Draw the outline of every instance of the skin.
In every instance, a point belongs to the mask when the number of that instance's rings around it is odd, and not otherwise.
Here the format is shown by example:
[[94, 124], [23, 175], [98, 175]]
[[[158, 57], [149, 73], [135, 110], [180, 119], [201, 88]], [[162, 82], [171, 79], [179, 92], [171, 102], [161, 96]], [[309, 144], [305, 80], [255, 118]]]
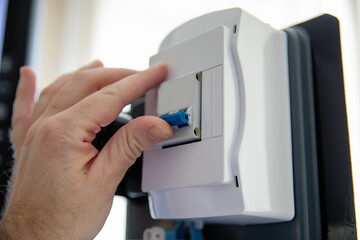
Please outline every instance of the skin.
[[0, 239], [93, 239], [102, 228], [111, 208], [114, 194], [125, 173], [146, 148], [173, 135], [172, 129], [166, 122], [159, 118], [151, 116], [138, 117], [117, 131], [101, 151], [97, 151], [91, 143], [100, 128], [109, 124], [118, 116], [124, 106], [139, 98], [147, 91], [163, 82], [168, 70], [163, 62], [141, 72], [124, 69], [114, 69], [104, 68], [102, 62], [96, 61], [72, 73], [63, 75], [41, 93], [39, 100], [34, 104], [35, 82], [36, 76], [29, 67], [21, 67], [20, 78], [13, 109], [11, 137], [15, 151], [15, 159], [12, 178], [7, 199], [7, 207], [0, 228]]

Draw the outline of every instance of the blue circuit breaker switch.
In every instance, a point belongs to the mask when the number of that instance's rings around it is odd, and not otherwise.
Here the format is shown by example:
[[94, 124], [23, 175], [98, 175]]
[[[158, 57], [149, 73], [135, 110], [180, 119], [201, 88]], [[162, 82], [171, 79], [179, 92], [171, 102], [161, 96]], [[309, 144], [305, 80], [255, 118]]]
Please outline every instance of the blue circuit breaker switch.
[[189, 120], [189, 116], [185, 111], [182, 111], [178, 112], [166, 115], [160, 116], [160, 118], [164, 120], [170, 124], [172, 126], [177, 126], [179, 127], [188, 126]]

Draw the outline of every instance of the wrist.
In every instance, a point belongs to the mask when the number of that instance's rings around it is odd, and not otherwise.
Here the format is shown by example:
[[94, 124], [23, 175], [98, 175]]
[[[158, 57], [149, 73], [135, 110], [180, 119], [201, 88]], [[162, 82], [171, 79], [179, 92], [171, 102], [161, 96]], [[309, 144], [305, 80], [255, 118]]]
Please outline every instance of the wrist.
[[31, 238], [35, 239], [33, 235], [33, 232], [28, 230], [30, 226], [24, 223], [24, 218], [20, 216], [15, 216], [11, 214], [6, 213], [0, 224], [0, 239], [8, 240], [27, 239], [31, 239]]
[[57, 225], [49, 224], [53, 222], [47, 217], [43, 214], [39, 214], [38, 210], [35, 214], [31, 209], [25, 211], [24, 209], [15, 212], [10, 209], [8, 209], [0, 223], [0, 240], [22, 240], [45, 239], [72, 239], [65, 230]]
[[9, 221], [7, 216], [7, 218], [4, 216], [0, 223], [0, 239], [9, 240], [17, 239], [16, 238], [14, 231], [15, 233], [16, 226], [12, 226], [12, 225]]
[[5, 215], [0, 224], [0, 239], [8, 240], [29, 239], [40, 239], [41, 237], [36, 230], [35, 226], [24, 216], [20, 214], [12, 213], [8, 211]]
[[6, 240], [10, 240], [13, 239], [9, 233], [9, 232], [6, 227], [3, 221], [0, 224], [0, 239]]

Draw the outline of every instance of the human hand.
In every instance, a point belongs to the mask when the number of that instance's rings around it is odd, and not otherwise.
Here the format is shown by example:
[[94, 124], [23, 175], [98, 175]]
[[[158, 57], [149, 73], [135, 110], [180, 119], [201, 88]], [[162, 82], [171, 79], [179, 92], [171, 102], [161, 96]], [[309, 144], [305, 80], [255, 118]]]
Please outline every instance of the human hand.
[[141, 73], [124, 69], [108, 69], [103, 67], [101, 62], [97, 61], [77, 71], [62, 76], [42, 92], [38, 102], [34, 103], [35, 75], [28, 66], [21, 69], [20, 78], [13, 110], [12, 125], [12, 140], [15, 150], [15, 160], [8, 198], [8, 206], [0, 227], [0, 239], [93, 239], [101, 229], [109, 213], [117, 186], [127, 170], [141, 154], [144, 149], [172, 135], [172, 129], [165, 121], [156, 117], [146, 116], [135, 119], [117, 131], [100, 152], [91, 144], [100, 128], [109, 124], [118, 116], [124, 106], [143, 95], [146, 91], [158, 85], [165, 79], [167, 68], [164, 63], [158, 64]]

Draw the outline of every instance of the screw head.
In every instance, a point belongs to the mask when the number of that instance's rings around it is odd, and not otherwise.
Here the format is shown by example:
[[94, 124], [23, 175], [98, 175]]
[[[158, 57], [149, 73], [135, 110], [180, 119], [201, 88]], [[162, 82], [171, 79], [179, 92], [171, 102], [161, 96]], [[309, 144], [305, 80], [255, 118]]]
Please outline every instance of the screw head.
[[194, 134], [195, 136], [199, 136], [200, 132], [199, 128], [195, 128], [194, 130]]
[[196, 75], [195, 76], [198, 81], [201, 81], [201, 73], [196, 73]]

